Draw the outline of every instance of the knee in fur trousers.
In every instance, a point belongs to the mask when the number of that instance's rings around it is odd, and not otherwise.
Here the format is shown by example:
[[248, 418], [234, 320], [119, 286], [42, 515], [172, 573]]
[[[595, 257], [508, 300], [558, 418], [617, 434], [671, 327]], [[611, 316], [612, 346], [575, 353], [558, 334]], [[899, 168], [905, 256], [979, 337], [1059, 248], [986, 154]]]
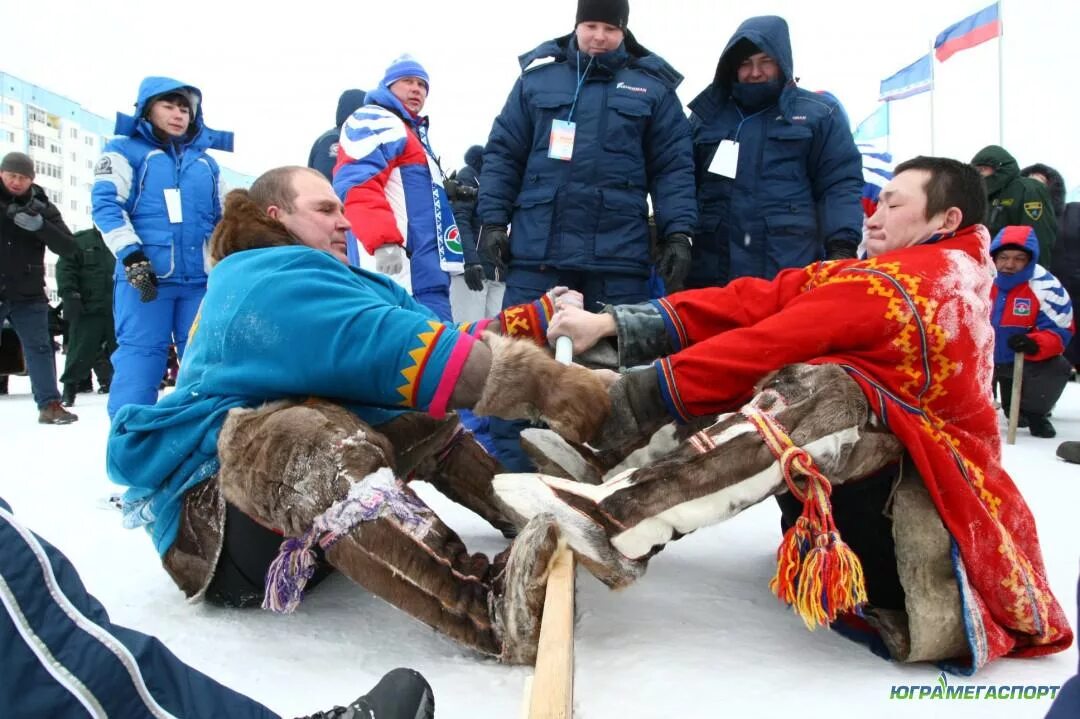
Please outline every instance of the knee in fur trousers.
[[[484, 554], [470, 554], [461, 540], [399, 477], [398, 465], [420, 468], [454, 436], [455, 427], [433, 433], [419, 421], [413, 426], [387, 427], [400, 446], [340, 406], [320, 400], [277, 402], [260, 408], [231, 411], [219, 435], [220, 483], [225, 499], [257, 521], [284, 533], [282, 554], [269, 573], [267, 601], [273, 603], [275, 570], [296, 565], [283, 560], [291, 550], [299, 557], [318, 540], [332, 566], [369, 591], [431, 627], [477, 651], [513, 663], [534, 662], [548, 571], [561, 537], [552, 517], [540, 514], [524, 527], [511, 547], [490, 560]], [[282, 581], [284, 587], [294, 587], [293, 608], [302, 594], [302, 581]]]

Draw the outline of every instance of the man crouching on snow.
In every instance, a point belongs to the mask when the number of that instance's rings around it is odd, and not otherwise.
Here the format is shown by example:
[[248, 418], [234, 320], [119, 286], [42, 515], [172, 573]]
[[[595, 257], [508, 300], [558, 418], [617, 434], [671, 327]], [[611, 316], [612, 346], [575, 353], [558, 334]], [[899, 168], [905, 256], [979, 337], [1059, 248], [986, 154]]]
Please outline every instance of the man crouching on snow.
[[[497, 319], [463, 327], [442, 323], [390, 279], [347, 266], [344, 208], [325, 179], [307, 168], [285, 167], [266, 172], [249, 189], [229, 193], [222, 219], [211, 240], [212, 271], [175, 391], [152, 406], [127, 406], [115, 416], [108, 444], [108, 476], [128, 489], [124, 497], [125, 524], [147, 527], [170, 575], [186, 595], [233, 606], [256, 604], [288, 612], [298, 604], [304, 590], [333, 567], [381, 598], [469, 647], [512, 663], [533, 661], [548, 565], [560, 538], [556, 526], [546, 516], [529, 523], [506, 551], [493, 558], [467, 552], [463, 542], [403, 482], [421, 478], [501, 528], [512, 529], [494, 499], [490, 481], [498, 466], [446, 411], [457, 407], [507, 418], [542, 417], [566, 436], [586, 440], [606, 417], [606, 385], [587, 369], [559, 364], [537, 345], [555, 306], [552, 296], [506, 311]], [[525, 331], [532, 340], [503, 337], [499, 329]]]
[[549, 336], [570, 335], [578, 353], [614, 336], [621, 367], [652, 366], [625, 374], [610, 387], [611, 411], [590, 452], [543, 430], [522, 436], [548, 475], [505, 475], [495, 479], [496, 494], [521, 517], [554, 513], [565, 538], [586, 566], [611, 586], [625, 585], [643, 572], [648, 557], [684, 534], [728, 518], [771, 495], [780, 495], [786, 530], [772, 589], [811, 625], [835, 622], [884, 646], [899, 661], [942, 661], [973, 671], [999, 655], [1031, 656], [1061, 651], [1071, 644], [1072, 632], [1047, 583], [1033, 517], [1001, 463], [1000, 435], [989, 389], [993, 338], [989, 301], [991, 278], [987, 230], [977, 223], [985, 214], [985, 192], [976, 170], [954, 160], [920, 157], [899, 166], [868, 226], [869, 259], [826, 262], [782, 272], [773, 280], [739, 279], [722, 288], [688, 291], [642, 305], [608, 307], [600, 315], [567, 308], [554, 318]]

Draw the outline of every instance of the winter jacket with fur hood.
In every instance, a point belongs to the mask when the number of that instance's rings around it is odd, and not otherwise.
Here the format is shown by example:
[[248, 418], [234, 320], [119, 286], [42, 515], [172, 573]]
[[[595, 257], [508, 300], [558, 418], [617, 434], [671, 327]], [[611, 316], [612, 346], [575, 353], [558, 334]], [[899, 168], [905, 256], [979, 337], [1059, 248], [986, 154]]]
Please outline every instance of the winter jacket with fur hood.
[[1034, 228], [1040, 247], [1039, 263], [1046, 267], [1052, 266], [1052, 251], [1056, 243], [1058, 221], [1055, 215], [1051, 196], [1046, 186], [1036, 180], [1021, 176], [1019, 165], [1013, 156], [1000, 146], [990, 145], [979, 151], [971, 161], [971, 165], [992, 167], [995, 173], [983, 179], [986, 185], [988, 202], [988, 215], [985, 223], [992, 235], [996, 236], [1005, 226], [1024, 225]]

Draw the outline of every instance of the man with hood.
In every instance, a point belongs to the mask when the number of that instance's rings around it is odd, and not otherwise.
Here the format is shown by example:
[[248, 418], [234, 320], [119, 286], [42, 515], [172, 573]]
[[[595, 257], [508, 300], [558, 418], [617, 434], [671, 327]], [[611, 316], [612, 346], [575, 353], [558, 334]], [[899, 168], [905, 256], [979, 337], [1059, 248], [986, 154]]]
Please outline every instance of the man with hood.
[[108, 404], [110, 418], [125, 404], [154, 404], [172, 344], [181, 359], [207, 283], [206, 246], [221, 213], [222, 189], [219, 166], [207, 150], [232, 151], [233, 133], [212, 130], [204, 124], [201, 90], [168, 77], [147, 77], [141, 82], [133, 116], [117, 113], [116, 137], [108, 142], [95, 168], [95, 182], [92, 190], [93, 220], [116, 259], [114, 313], [118, 348], [112, 357], [114, 373]]
[[494, 263], [482, 256], [477, 249], [477, 240], [481, 226], [476, 210], [483, 160], [483, 146], [475, 145], [466, 150], [465, 166], [458, 171], [447, 185], [461, 237], [465, 261], [464, 275], [453, 277], [451, 283], [451, 301], [455, 322], [475, 321], [485, 317], [495, 316], [501, 309], [506, 286], [504, 269], [502, 274]]
[[[482, 224], [478, 248], [506, 277], [505, 306], [515, 305], [554, 285], [566, 285], [583, 293], [586, 306], [640, 302], [650, 298], [649, 277], [654, 262], [669, 291], [681, 288], [688, 269], [696, 212], [689, 126], [676, 91], [683, 78], [664, 59], [640, 45], [628, 28], [628, 0], [578, 0], [574, 33], [546, 42], [519, 58], [522, 71], [492, 128], [484, 154], [484, 182], [480, 189], [478, 211]], [[493, 420], [493, 434], [506, 452], [499, 456], [518, 470], [530, 466], [517, 447], [516, 433]], [[648, 197], [652, 198], [659, 240], [655, 257], [650, 245]]]
[[780, 270], [804, 266], [820, 259], [854, 259], [862, 234], [861, 194], [864, 186], [861, 159], [842, 106], [830, 95], [797, 87], [787, 22], [777, 15], [746, 19], [730, 39], [719, 59], [713, 83], [690, 103], [699, 218], [688, 285], [692, 287], [721, 286], [738, 277], [773, 278]]
[[392, 61], [379, 85], [366, 96], [367, 103], [348, 117], [341, 131], [337, 163], [333, 173], [334, 190], [344, 203], [353, 234], [369, 255], [374, 255], [375, 271], [389, 276], [408, 289], [414, 298], [446, 322], [452, 319], [449, 294], [450, 277], [463, 272], [463, 258], [458, 229], [444, 185], [445, 176], [428, 139], [429, 119], [421, 114], [431, 86], [427, 71], [415, 58], [406, 54]]
[[1034, 230], [1026, 226], [1008, 226], [999, 231], [989, 249], [997, 271], [991, 292], [992, 322], [995, 333], [994, 358], [994, 374], [1005, 415], [1009, 415], [1012, 389], [1012, 379], [1016, 352], [1025, 354], [1020, 401], [1020, 418], [1034, 437], [1048, 438], [1056, 437], [1056, 431], [1049, 419], [1049, 413], [1060, 397], [1069, 379], [1071, 367], [1063, 354], [1074, 333], [1072, 305], [1069, 296], [1056, 277], [1038, 263], [1040, 248]]
[[1006, 226], [1021, 225], [1032, 227], [1038, 239], [1040, 251], [1036, 261], [1046, 267], [1051, 267], [1053, 249], [1056, 245], [1058, 221], [1048, 187], [1037, 180], [1022, 176], [1017, 161], [1008, 151], [997, 145], [990, 145], [977, 152], [971, 162], [984, 178], [989, 206], [985, 224], [994, 237]]
[[337, 107], [335, 126], [322, 134], [313, 144], [309, 156], [307, 166], [320, 172], [331, 182], [334, 168], [338, 155], [339, 139], [342, 127], [349, 116], [356, 110], [364, 105], [366, 100], [366, 92], [359, 89], [350, 89], [343, 92], [339, 99]]

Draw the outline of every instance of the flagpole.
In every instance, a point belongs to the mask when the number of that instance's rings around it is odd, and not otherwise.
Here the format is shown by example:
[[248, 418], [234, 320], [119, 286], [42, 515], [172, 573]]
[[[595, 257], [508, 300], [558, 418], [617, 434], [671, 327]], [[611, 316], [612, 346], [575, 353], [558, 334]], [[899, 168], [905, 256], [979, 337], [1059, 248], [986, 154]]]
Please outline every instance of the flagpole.
[[891, 101], [886, 100], [885, 104], [886, 120], [886, 125], [887, 129], [886, 136], [886, 152], [891, 154]]
[[935, 62], [936, 64], [935, 53], [934, 40], [931, 40], [929, 52], [930, 72], [930, 155], [935, 156], [935, 104], [934, 100], [935, 90]]
[[998, 44], [999, 96], [999, 145], [1005, 147], [1004, 129], [1005, 125], [1005, 110], [1003, 49], [1004, 31], [1004, 26], [1002, 12], [1002, 0], [997, 0], [997, 7], [998, 19], [999, 27]]

